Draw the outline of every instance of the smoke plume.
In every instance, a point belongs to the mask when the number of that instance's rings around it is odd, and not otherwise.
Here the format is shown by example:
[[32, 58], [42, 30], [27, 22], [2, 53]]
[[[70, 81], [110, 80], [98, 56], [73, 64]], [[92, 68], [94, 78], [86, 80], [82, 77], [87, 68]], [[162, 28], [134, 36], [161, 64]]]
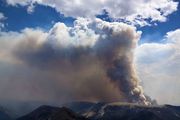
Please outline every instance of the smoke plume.
[[15, 32], [11, 32], [1, 33], [0, 37], [1, 41], [0, 50], [1, 48], [0, 57], [0, 63], [4, 63], [4, 68], [0, 69], [5, 71], [1, 78], [1, 91], [6, 91], [6, 95], [2, 97], [3, 92], [0, 92], [2, 99], [11, 99], [24, 101], [29, 100], [33, 101], [54, 102], [81, 101], [105, 101], [109, 102], [118, 101], [124, 101], [148, 105], [150, 103], [146, 98], [140, 85], [136, 73], [133, 62], [133, 55], [134, 49], [140, 36], [140, 32], [136, 32], [134, 27], [121, 23], [114, 22], [112, 23], [106, 22], [98, 19], [90, 20], [79, 18], [74, 23], [74, 27], [68, 27], [62, 23], [56, 23], [50, 31], [46, 32], [39, 29], [25, 29], [19, 33]]

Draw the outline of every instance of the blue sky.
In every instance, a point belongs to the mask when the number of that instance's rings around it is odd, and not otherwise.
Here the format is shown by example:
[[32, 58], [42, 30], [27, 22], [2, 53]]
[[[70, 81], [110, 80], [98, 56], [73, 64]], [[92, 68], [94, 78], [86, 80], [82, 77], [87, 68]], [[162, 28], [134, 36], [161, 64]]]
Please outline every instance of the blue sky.
[[54, 23], [58, 22], [62, 22], [68, 25], [72, 25], [74, 19], [70, 17], [65, 17], [61, 14], [57, 12], [54, 8], [48, 7], [49, 6], [36, 5], [35, 10], [33, 13], [29, 14], [26, 9], [27, 9], [27, 6], [23, 6], [17, 5], [16, 7], [8, 5], [4, 2], [1, 1], [0, 6], [0, 12], [2, 12], [6, 18], [4, 21], [5, 25], [4, 31], [19, 31], [27, 27], [34, 28], [38, 27], [49, 30], [53, 25]]
[[[178, 10], [167, 17], [167, 21], [165, 22], [158, 22], [157, 25], [150, 26], [146, 26], [141, 28], [137, 28], [142, 31], [143, 31], [142, 38], [142, 40], [146, 40], [141, 42], [161, 42], [161, 41], [163, 37], [167, 32], [175, 30], [179, 28], [180, 28], [180, 5], [178, 5]], [[148, 38], [149, 39], [150, 38], [150, 40], [147, 41]]]
[[[6, 4], [8, 3], [4, 0], [0, 0], [0, 12], [3, 13], [6, 18], [3, 22], [5, 26], [2, 31], [19, 31], [23, 29], [28, 27], [31, 28], [41, 28], [45, 30], [49, 30], [56, 22], [62, 22], [66, 24], [68, 26], [73, 26], [73, 21], [76, 19], [72, 17], [66, 17], [59, 11], [52, 7], [39, 4], [35, 3], [35, 5], [34, 12], [30, 13], [27, 12], [27, 5], [23, 6], [18, 4], [14, 6], [12, 5]], [[155, 25], [151, 24], [151, 26], [145, 26], [141, 27], [137, 25], [138, 26], [136, 26], [138, 30], [142, 31], [142, 35], [141, 40], [139, 43], [152, 42], [162, 42], [162, 39], [165, 34], [169, 31], [174, 30], [180, 27], [180, 22], [179, 24], [180, 18], [180, 6], [178, 6], [178, 10], [167, 16], [167, 21], [165, 22], [153, 22], [157, 24]], [[110, 17], [109, 16], [105, 14], [100, 14], [102, 15], [96, 16], [107, 21], [111, 21]]]

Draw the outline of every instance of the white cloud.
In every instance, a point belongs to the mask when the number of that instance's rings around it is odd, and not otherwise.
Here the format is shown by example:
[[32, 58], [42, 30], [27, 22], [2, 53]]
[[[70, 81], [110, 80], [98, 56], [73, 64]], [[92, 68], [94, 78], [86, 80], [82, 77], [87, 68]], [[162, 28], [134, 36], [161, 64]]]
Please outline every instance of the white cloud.
[[19, 4], [22, 5], [31, 5], [36, 2], [40, 4], [50, 6], [54, 8], [58, 11], [62, 13], [66, 16], [69, 16], [77, 18], [78, 17], [93, 17], [98, 14], [102, 13], [104, 8], [108, 12], [110, 17], [111, 17], [115, 20], [123, 19], [126, 21], [131, 23], [131, 24], [144, 26], [145, 25], [150, 25], [148, 20], [146, 19], [150, 19], [151, 22], [156, 21], [164, 22], [167, 18], [167, 16], [177, 10], [178, 2], [174, 2], [173, 0], [127, 0], [129, 1], [121, 0], [52, 0], [7, 0], [7, 3], [13, 5]]
[[179, 49], [180, 43], [180, 29], [179, 29], [170, 32], [169, 31], [165, 37], [165, 43], [146, 43], [139, 46], [136, 51], [136, 61], [138, 73], [143, 83], [145, 91], [147, 94], [156, 99], [159, 103], [164, 104], [162, 103], [176, 104], [176, 105], [180, 104], [180, 47]]
[[3, 14], [4, 13], [0, 13], [0, 20], [1, 20], [5, 18]]
[[27, 8], [27, 12], [30, 14], [34, 12], [35, 6], [32, 2]]
[[0, 12], [0, 31], [3, 27], [4, 29], [4, 24], [2, 23], [5, 18], [6, 20], [6, 18], [3, 13]]

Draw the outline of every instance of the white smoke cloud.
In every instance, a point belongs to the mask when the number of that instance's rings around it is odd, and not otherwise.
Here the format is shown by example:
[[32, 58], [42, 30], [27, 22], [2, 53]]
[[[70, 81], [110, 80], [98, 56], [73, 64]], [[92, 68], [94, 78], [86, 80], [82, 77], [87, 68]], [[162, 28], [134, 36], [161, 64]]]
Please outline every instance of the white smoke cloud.
[[180, 82], [179, 78], [180, 72], [180, 47], [179, 49], [180, 43], [180, 29], [178, 29], [173, 31], [168, 32], [166, 36], [165, 35], [164, 43], [146, 43], [139, 46], [137, 48], [135, 56], [136, 56], [136, 61], [138, 73], [140, 78], [143, 82], [143, 85], [146, 93], [153, 98], [157, 98], [155, 99], [161, 104], [168, 104], [166, 103], [178, 105], [180, 104]]
[[[56, 23], [50, 31], [46, 32], [39, 29], [31, 29], [27, 28], [19, 32], [0, 32], [0, 77], [1, 75], [0, 84], [0, 96], [1, 100], [33, 101], [50, 102], [55, 104], [70, 101], [82, 100], [89, 101], [121, 101], [136, 102], [142, 104], [148, 104], [147, 100], [139, 83], [133, 66], [133, 52], [141, 33], [136, 31], [135, 27], [130, 26], [122, 23], [115, 22], [111, 23], [103, 21], [99, 19], [91, 20], [80, 18], [74, 22], [74, 27], [68, 27], [62, 23]], [[5, 91], [7, 95], [3, 95]]]
[[[62, 13], [66, 16], [69, 16], [77, 18], [78, 17], [95, 17], [95, 15], [103, 13], [103, 10], [106, 10], [109, 14], [109, 16], [115, 20], [123, 19], [124, 20], [129, 23], [136, 25], [144, 26], [145, 25], [150, 25], [150, 23], [156, 21], [165, 22], [167, 18], [167, 16], [177, 10], [178, 2], [174, 2], [173, 0], [130, 0], [126, 1], [122, 0], [97, 0], [93, 1], [85, 0], [38, 0], [6, 0], [8, 4], [13, 5], [19, 4], [24, 6], [25, 5], [29, 5], [28, 10], [33, 11], [31, 8], [34, 8], [32, 3], [36, 3], [53, 7], [54, 8], [58, 11]], [[151, 20], [146, 20], [149, 19]]]

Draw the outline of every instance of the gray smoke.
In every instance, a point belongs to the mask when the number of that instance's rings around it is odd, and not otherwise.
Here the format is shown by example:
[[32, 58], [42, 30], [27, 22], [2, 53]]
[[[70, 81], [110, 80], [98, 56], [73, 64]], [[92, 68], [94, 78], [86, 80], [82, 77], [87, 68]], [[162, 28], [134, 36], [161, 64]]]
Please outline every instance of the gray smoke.
[[[2, 98], [2, 92], [0, 92], [1, 96], [1, 99], [14, 99], [24, 101], [29, 100], [34, 101], [53, 102], [60, 103], [71, 101], [105, 101], [109, 102], [118, 101], [123, 101], [136, 103], [140, 104], [149, 105], [150, 103], [145, 96], [138, 80], [133, 63], [133, 53], [140, 35], [140, 32], [136, 32], [135, 28], [126, 24], [117, 22], [111, 23], [97, 19], [93, 20], [82, 19], [80, 18], [75, 21], [74, 27], [68, 27], [62, 23], [56, 23], [52, 29], [48, 32], [44, 32], [43, 30], [35, 29], [26, 29], [18, 33], [13, 32], [3, 33], [1, 31], [1, 37], [0, 35], [1, 43], [0, 62], [5, 64], [6, 72], [2, 77], [1, 83], [2, 87], [0, 89], [7, 92], [7, 95]], [[16, 97], [17, 93], [19, 97]]]

